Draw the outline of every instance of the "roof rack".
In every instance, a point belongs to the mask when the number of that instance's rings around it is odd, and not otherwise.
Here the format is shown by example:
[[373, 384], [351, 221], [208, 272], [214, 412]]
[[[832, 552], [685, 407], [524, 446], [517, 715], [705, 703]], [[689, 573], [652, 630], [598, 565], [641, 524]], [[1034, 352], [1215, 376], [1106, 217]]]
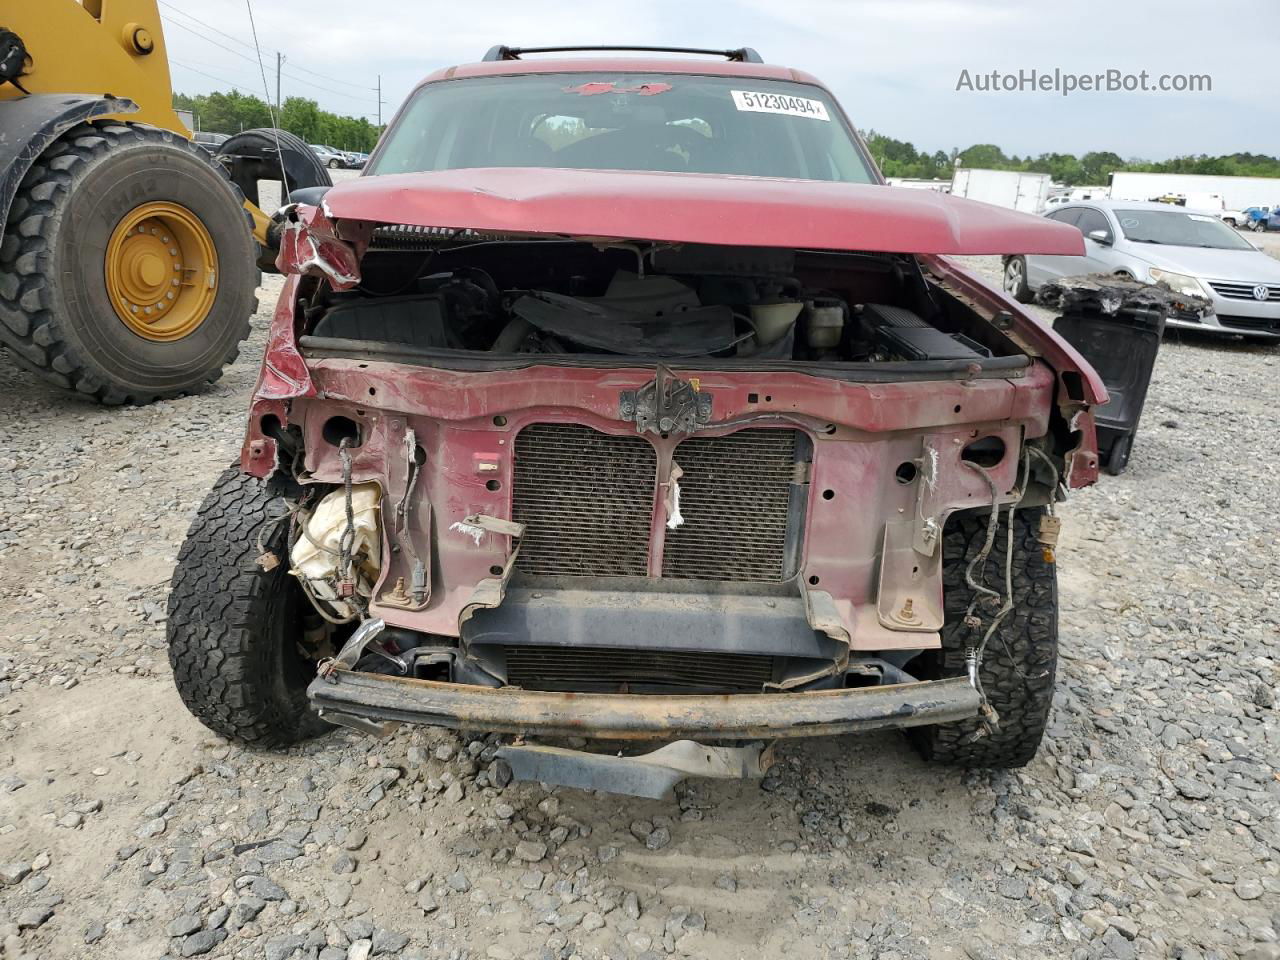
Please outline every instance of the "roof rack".
[[482, 59], [486, 62], [521, 59], [522, 55], [546, 53], [620, 51], [698, 54], [722, 57], [730, 61], [750, 63], [764, 63], [755, 48], [743, 47], [732, 49], [720, 49], [661, 46], [611, 45], [526, 47], [511, 47], [504, 45], [495, 45], [486, 52]]

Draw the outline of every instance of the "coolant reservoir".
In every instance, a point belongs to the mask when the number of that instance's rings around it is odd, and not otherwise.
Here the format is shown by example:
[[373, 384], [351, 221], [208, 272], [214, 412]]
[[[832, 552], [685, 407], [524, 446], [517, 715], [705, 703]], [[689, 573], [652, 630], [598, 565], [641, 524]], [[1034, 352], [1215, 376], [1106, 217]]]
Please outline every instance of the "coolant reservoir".
[[844, 328], [844, 309], [841, 301], [831, 300], [814, 300], [810, 306], [808, 317], [807, 340], [809, 347], [817, 349], [830, 349], [839, 345]]
[[758, 340], [761, 345], [772, 344], [783, 338], [795, 323], [804, 304], [799, 301], [778, 301], [780, 302], [751, 304], [749, 308], [751, 317], [756, 329]]
[[[339, 488], [322, 498], [305, 523], [306, 535], [299, 537], [291, 552], [291, 572], [307, 581], [313, 593], [328, 602], [340, 616], [350, 616], [353, 612], [348, 604], [338, 599], [337, 585], [339, 578], [340, 545], [348, 526], [345, 489]], [[381, 491], [375, 482], [352, 485], [351, 496], [354, 536], [350, 547], [357, 592], [365, 597], [370, 596], [380, 570], [381, 550], [378, 517]]]

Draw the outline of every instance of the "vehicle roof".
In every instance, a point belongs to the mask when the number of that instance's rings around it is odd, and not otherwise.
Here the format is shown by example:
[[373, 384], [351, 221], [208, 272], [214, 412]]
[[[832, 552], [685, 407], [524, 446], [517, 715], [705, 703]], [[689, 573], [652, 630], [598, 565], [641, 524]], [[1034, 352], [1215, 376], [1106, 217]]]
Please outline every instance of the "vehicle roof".
[[1193, 213], [1202, 213], [1200, 209], [1196, 207], [1147, 201], [1135, 201], [1108, 199], [1072, 200], [1063, 206], [1090, 206], [1112, 211], [1119, 209]]
[[810, 74], [784, 66], [717, 59], [712, 57], [696, 58], [578, 57], [539, 57], [532, 59], [516, 59], [468, 63], [440, 69], [427, 76], [423, 83], [462, 78], [551, 73], [641, 73], [705, 75], [800, 82], [825, 88], [823, 84]]

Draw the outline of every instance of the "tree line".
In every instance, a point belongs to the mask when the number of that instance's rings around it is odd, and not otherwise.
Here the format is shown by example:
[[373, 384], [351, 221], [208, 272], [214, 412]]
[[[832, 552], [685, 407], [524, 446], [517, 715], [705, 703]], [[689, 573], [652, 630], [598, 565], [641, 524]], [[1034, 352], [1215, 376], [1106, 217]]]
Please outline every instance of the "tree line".
[[1178, 156], [1165, 161], [1150, 161], [1138, 158], [1125, 159], [1110, 151], [1088, 152], [1079, 157], [1069, 153], [1044, 153], [1034, 156], [1007, 155], [995, 144], [976, 144], [965, 150], [918, 152], [913, 145], [870, 130], [861, 132], [875, 161], [887, 177], [951, 179], [958, 161], [963, 167], [1049, 173], [1054, 181], [1069, 185], [1106, 185], [1111, 173], [1120, 171], [1270, 177], [1280, 178], [1280, 158], [1261, 154], [1237, 153], [1221, 156], [1195, 155]]
[[[316, 101], [297, 96], [286, 98], [281, 107], [277, 125], [311, 144], [323, 144], [343, 150], [362, 152], [370, 152], [383, 129], [363, 118], [338, 115], [321, 109]], [[272, 126], [271, 112], [266, 102], [255, 96], [233, 91], [226, 93], [216, 92], [205, 95], [174, 94], [174, 108], [193, 111], [201, 131], [234, 134], [246, 129]]]

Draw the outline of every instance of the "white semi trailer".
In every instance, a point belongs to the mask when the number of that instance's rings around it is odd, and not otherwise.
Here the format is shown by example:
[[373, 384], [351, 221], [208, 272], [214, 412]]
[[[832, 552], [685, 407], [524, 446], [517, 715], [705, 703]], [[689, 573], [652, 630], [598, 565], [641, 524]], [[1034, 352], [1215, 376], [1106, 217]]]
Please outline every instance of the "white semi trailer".
[[1219, 195], [1226, 210], [1242, 210], [1251, 206], [1273, 206], [1280, 202], [1280, 178], [1241, 177], [1229, 176], [1128, 172], [1112, 173], [1109, 195], [1111, 199], [1140, 201], [1169, 196], [1185, 196], [1189, 207], [1218, 206], [1205, 201]]
[[970, 168], [957, 168], [954, 173], [951, 188], [952, 195], [964, 197], [1032, 214], [1038, 214], [1043, 210], [1052, 187], [1050, 174]]

